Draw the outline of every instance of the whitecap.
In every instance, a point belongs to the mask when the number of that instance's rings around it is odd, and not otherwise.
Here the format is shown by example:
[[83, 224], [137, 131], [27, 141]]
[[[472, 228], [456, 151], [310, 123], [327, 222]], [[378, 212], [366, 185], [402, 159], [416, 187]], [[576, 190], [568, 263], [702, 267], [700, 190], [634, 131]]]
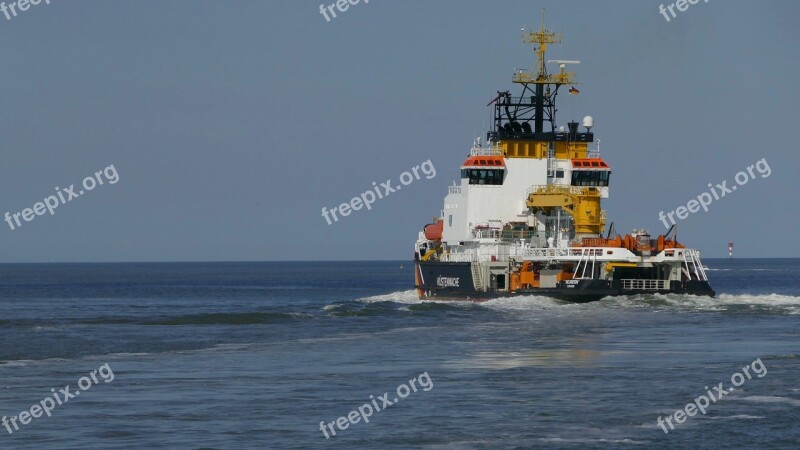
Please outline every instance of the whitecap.
[[770, 294], [755, 295], [751, 294], [740, 294], [736, 295], [732, 294], [720, 294], [718, 297], [720, 303], [728, 304], [747, 305], [770, 306], [800, 306], [800, 297], [796, 296], [784, 295], [774, 293]]
[[710, 416], [705, 416], [706, 419], [713, 420], [734, 420], [757, 419], [764, 419], [766, 416], [758, 416], [743, 414], [728, 416], [716, 416], [718, 417]]
[[788, 404], [792, 406], [800, 406], [800, 400], [786, 397], [774, 396], [747, 396], [745, 397], [733, 397], [733, 399], [757, 403], [784, 403]]
[[366, 297], [357, 299], [357, 301], [372, 303], [370, 302], [388, 302], [386, 301], [401, 303], [412, 304], [421, 302], [417, 291], [412, 289], [413, 290], [399, 291], [387, 294]]
[[630, 444], [641, 445], [647, 444], [647, 441], [638, 441], [627, 438], [619, 439], [595, 438], [565, 438], [554, 437], [550, 438], [539, 438], [538, 441], [549, 442], [574, 443], [592, 444], [596, 443]]

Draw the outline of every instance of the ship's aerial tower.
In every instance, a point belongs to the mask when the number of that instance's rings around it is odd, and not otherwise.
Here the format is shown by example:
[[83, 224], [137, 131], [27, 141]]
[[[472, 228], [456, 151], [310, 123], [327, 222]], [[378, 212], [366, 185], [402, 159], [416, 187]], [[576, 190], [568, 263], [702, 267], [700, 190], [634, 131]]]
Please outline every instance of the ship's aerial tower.
[[[544, 24], [544, 10], [542, 16], [542, 24], [538, 30], [523, 32], [523, 42], [533, 45], [537, 58], [535, 65], [529, 72], [518, 68], [511, 81], [522, 86], [522, 91], [518, 97], [514, 97], [509, 91], [498, 91], [497, 96], [490, 104], [494, 104], [494, 121], [487, 137], [501, 146], [508, 157], [529, 157], [542, 158], [547, 157], [547, 147], [554, 147], [558, 158], [586, 158], [587, 143], [594, 141], [590, 128], [584, 133], [578, 132], [578, 122], [568, 123], [568, 130], [556, 131], [556, 99], [561, 86], [568, 86], [570, 93], [577, 94], [575, 74], [565, 68], [570, 64], [578, 64], [580, 61], [566, 60], [546, 60], [548, 45], [562, 43], [562, 34], [549, 31]], [[559, 64], [558, 73], [548, 73], [547, 63]], [[560, 145], [548, 146], [549, 143], [559, 143]]]
[[[566, 64], [570, 63], [577, 64], [579, 61], [552, 61], [560, 64], [560, 71], [556, 74], [548, 74], [545, 62], [545, 56], [548, 44], [561, 44], [562, 34], [550, 32], [545, 28], [544, 19], [544, 11], [542, 11], [542, 21], [540, 29], [523, 35], [523, 42], [534, 45], [534, 50], [537, 55], [537, 61], [535, 69], [529, 73], [519, 70], [513, 77], [513, 82], [524, 86], [523, 97], [530, 88], [534, 93], [534, 133], [543, 137], [545, 116], [552, 127], [548, 131], [553, 132], [555, 127], [555, 98], [561, 85], [575, 85], [574, 73], [565, 71]], [[556, 86], [551, 92], [550, 85]], [[533, 84], [533, 88], [528, 87]]]
[[[548, 234], [560, 233], [563, 213], [574, 221], [568, 224], [570, 238], [597, 237], [602, 234], [605, 224], [605, 215], [601, 208], [601, 198], [607, 197], [611, 169], [596, 151], [590, 156], [588, 146], [595, 139], [593, 134], [594, 118], [585, 116], [583, 123], [584, 131], [579, 131], [579, 123], [574, 121], [567, 123], [567, 127], [556, 128], [556, 99], [561, 88], [567, 86], [570, 94], [577, 94], [575, 73], [567, 70], [568, 65], [581, 63], [573, 60], [546, 60], [548, 46], [562, 43], [562, 35], [546, 29], [543, 10], [540, 28], [534, 31], [523, 31], [523, 42], [532, 45], [537, 61], [530, 71], [518, 69], [512, 78], [513, 83], [521, 86], [522, 90], [518, 97], [507, 91], [498, 92], [496, 97], [489, 105], [494, 107], [494, 120], [488, 137], [498, 151], [508, 160], [509, 170], [513, 170], [516, 160], [545, 160], [546, 181], [530, 187], [525, 204], [532, 214], [536, 214], [539, 221], [547, 224]], [[548, 64], [558, 64], [558, 71], [552, 74], [548, 71]]]

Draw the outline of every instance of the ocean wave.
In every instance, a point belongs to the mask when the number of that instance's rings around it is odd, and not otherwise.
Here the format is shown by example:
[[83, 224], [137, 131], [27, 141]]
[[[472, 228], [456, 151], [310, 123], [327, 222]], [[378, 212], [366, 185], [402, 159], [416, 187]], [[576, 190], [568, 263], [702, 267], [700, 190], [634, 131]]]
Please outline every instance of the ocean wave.
[[0, 367], [25, 367], [37, 361], [34, 360], [23, 359], [19, 360], [0, 361]]
[[387, 294], [366, 297], [357, 299], [357, 301], [370, 303], [371, 302], [386, 302], [388, 301], [398, 303], [416, 304], [422, 302], [420, 301], [417, 290], [410, 290], [400, 291]]
[[381, 295], [367, 297], [358, 299], [357, 301], [370, 303], [391, 302], [412, 305], [429, 305], [421, 307], [434, 309], [441, 307], [433, 305], [445, 305], [444, 308], [447, 309], [448, 305], [457, 308], [473, 308], [477, 305], [482, 307], [493, 309], [528, 309], [535, 306], [554, 306], [568, 304], [549, 297], [532, 295], [523, 295], [508, 297], [502, 297], [481, 302], [477, 302], [470, 300], [444, 300], [430, 299], [420, 300], [416, 290], [407, 290]]
[[144, 352], [118, 352], [116, 353], [111, 353], [103, 355], [102, 356], [113, 358], [127, 358], [134, 357], [147, 356], [152, 355], [152, 353]]
[[64, 327], [53, 326], [35, 326], [34, 328], [33, 326], [33, 331], [38, 332], [40, 332], [62, 331]]
[[747, 420], [764, 419], [766, 416], [759, 416], [743, 414], [727, 416], [706, 416], [705, 418], [709, 420]]
[[[522, 295], [492, 299], [478, 302], [471, 300], [453, 300], [431, 299], [420, 300], [416, 290], [409, 290], [362, 298], [356, 301], [369, 304], [396, 303], [407, 305], [396, 310], [398, 311], [416, 313], [432, 312], [485, 311], [510, 312], [531, 311], [538, 311], [556, 308], [575, 308], [577, 304], [565, 302], [550, 297], [531, 295]], [[343, 304], [333, 304], [322, 308], [326, 310], [340, 310]]]
[[761, 357], [763, 358], [773, 360], [794, 359], [796, 359], [800, 357], [800, 355], [793, 353], [788, 353], [790, 354], [772, 355], [765, 355]]
[[339, 302], [325, 306], [323, 309], [329, 316], [338, 317], [353, 317], [376, 316], [390, 315], [395, 314], [397, 310], [392, 301], [374, 301], [365, 303], [361, 301], [348, 301], [346, 302]]
[[784, 295], [772, 293], [774, 294], [755, 295], [747, 294], [732, 295], [734, 294], [720, 294], [718, 297], [719, 301], [728, 304], [757, 305], [772, 306], [800, 306], [800, 297], [796, 296]]
[[542, 310], [571, 312], [584, 309], [609, 308], [658, 309], [683, 310], [703, 312], [726, 311], [738, 308], [743, 308], [769, 311], [794, 315], [800, 314], [800, 297], [780, 294], [720, 294], [716, 297], [711, 297], [680, 294], [643, 294], [608, 297], [597, 302], [585, 303], [571, 303], [545, 296], [523, 295], [497, 298], [482, 302], [442, 300], [420, 300], [415, 289], [357, 299], [355, 303], [368, 304], [386, 304], [376, 310], [353, 305], [345, 306], [352, 302], [335, 303], [324, 307], [324, 311], [339, 312], [349, 310], [351, 315], [367, 315], [388, 309], [399, 310], [388, 305], [395, 303], [409, 305], [399, 311], [460, 310], [487, 310], [521, 312]]
[[76, 319], [77, 323], [83, 325], [134, 325], [157, 326], [204, 325], [247, 325], [268, 324], [312, 317], [311, 315], [297, 312], [215, 312], [213, 313], [199, 313], [195, 314], [155, 317], [151, 316], [143, 317], [98, 317], [86, 319]]
[[142, 285], [141, 287], [164, 289], [182, 289], [205, 290], [289, 290], [302, 290], [319, 289], [318, 287], [305, 285], [278, 285], [272, 286], [250, 285], [238, 285], [210, 284], [206, 285], [202, 284], [151, 284], [147, 285]]
[[476, 352], [464, 357], [459, 357], [449, 362], [449, 367], [459, 370], [470, 369], [495, 370], [503, 370], [527, 367], [594, 367], [605, 358], [621, 353], [617, 351], [601, 351], [581, 348], [559, 349], [547, 349], [543, 348], [534, 350], [504, 351], [486, 351]]
[[407, 305], [405, 308], [412, 312], [432, 312], [441, 311], [445, 312], [452, 311], [482, 310], [486, 310], [485, 304], [468, 301], [420, 301], [419, 303]]
[[792, 314], [800, 314], [800, 297], [773, 293], [757, 295], [751, 294], [720, 294], [716, 297], [712, 297], [678, 294], [645, 294], [611, 297], [604, 299], [594, 305], [610, 306], [624, 308], [648, 308], [695, 311], [701, 312], [708, 311], [727, 311], [739, 308], [743, 308]]
[[307, 314], [297, 313], [267, 312], [252, 312], [248, 313], [209, 313], [167, 317], [161, 319], [142, 321], [141, 325], [248, 325], [265, 324], [295, 320], [299, 318], [313, 317]]
[[486, 306], [498, 309], [515, 310], [527, 309], [538, 308], [536, 309], [544, 308], [561, 307], [579, 305], [577, 304], [564, 302], [551, 297], [532, 295], [521, 295], [523, 296], [506, 297], [494, 299], [483, 303]]
[[216, 344], [209, 347], [187, 350], [174, 350], [170, 349], [166, 350], [150, 352], [116, 352], [77, 356], [70, 358], [58, 357], [54, 357], [39, 359], [0, 360], [0, 368], [17, 367], [25, 367], [35, 365], [44, 365], [52, 363], [61, 363], [67, 361], [100, 361], [113, 363], [115, 361], [123, 360], [128, 361], [134, 358], [139, 358], [163, 355], [176, 355], [215, 352], [228, 352], [245, 350], [255, 345], [250, 343], [242, 344]]
[[793, 406], [800, 406], [800, 399], [796, 399], [792, 398], [776, 396], [747, 396], [745, 397], [732, 397], [732, 399], [756, 403], [784, 403]]
[[440, 313], [471, 311], [486, 311], [490, 309], [483, 306], [488, 304], [466, 300], [419, 300], [417, 290], [407, 290], [392, 293], [361, 298], [351, 301], [338, 302], [324, 306], [322, 310], [333, 316], [368, 316], [391, 315], [399, 313], [404, 314], [417, 314]]
[[549, 438], [541, 438], [536, 439], [543, 442], [560, 443], [598, 444], [624, 444], [643, 445], [648, 444], [649, 441], [639, 441], [626, 438], [619, 439], [597, 438], [569, 438], [551, 437]]
[[719, 268], [707, 267], [703, 269], [707, 272], [710, 271], [728, 271], [747, 272], [751, 271], [758, 272], [798, 272], [798, 269], [788, 268]]
[[334, 303], [323, 308], [330, 316], [341, 317], [384, 316], [388, 316], [400, 314], [435, 314], [453, 312], [460, 312], [474, 310], [484, 310], [486, 309], [474, 302], [440, 301], [422, 301], [418, 300], [414, 303], [410, 302], [404, 303], [391, 301], [349, 302]]
[[228, 343], [224, 344], [216, 344], [210, 347], [197, 349], [178, 351], [174, 353], [183, 354], [208, 353], [217, 353], [238, 352], [250, 350], [259, 345], [264, 345], [259, 343]]
[[67, 358], [57, 357], [50, 357], [52, 358], [37, 359], [39, 360], [29, 359], [3, 360], [0, 360], [0, 367], [4, 368], [9, 367], [25, 367], [30, 365], [42, 363], [59, 362], [67, 361]]
[[746, 268], [744, 269], [739, 269], [737, 270], [744, 271], [769, 272], [797, 272], [798, 270], [799, 269], [781, 268]]

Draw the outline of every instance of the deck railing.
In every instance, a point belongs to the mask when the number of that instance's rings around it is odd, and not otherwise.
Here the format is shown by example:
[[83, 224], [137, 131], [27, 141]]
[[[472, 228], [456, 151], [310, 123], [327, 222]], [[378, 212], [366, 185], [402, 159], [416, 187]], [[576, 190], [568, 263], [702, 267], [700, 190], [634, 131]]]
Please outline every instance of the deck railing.
[[670, 280], [645, 279], [622, 279], [622, 288], [628, 290], [669, 290], [670, 286]]

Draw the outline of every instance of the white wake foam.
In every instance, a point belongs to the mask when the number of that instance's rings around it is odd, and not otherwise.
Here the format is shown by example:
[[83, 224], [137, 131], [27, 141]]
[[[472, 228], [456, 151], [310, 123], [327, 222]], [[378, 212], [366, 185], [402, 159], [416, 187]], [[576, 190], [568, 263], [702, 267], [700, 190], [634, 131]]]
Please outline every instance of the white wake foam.
[[748, 307], [752, 309], [763, 309], [792, 314], [800, 314], [800, 297], [772, 293], [774, 294], [719, 294], [716, 298], [702, 296], [671, 294], [653, 294], [617, 297], [607, 298], [599, 303], [608, 306], [640, 308], [656, 307], [695, 311], [725, 311], [735, 307]]
[[[481, 302], [478, 304], [492, 309], [505, 310], [533, 310], [545, 308], [564, 306], [571, 306], [572, 304], [564, 303], [552, 298], [542, 296], [528, 295], [499, 298]], [[366, 302], [383, 302], [388, 301], [406, 304], [419, 304], [425, 302], [433, 302], [444, 303], [454, 305], [472, 305], [476, 303], [469, 300], [440, 300], [432, 299], [420, 300], [416, 290], [407, 290], [381, 295], [373, 296], [357, 299], [357, 301]]]
[[[491, 309], [505, 311], [539, 311], [544, 310], [569, 311], [587, 308], [641, 308], [665, 307], [679, 310], [704, 311], [724, 311], [732, 307], [741, 306], [771, 310], [793, 314], [800, 314], [800, 296], [773, 294], [719, 294], [716, 298], [702, 296], [671, 294], [652, 294], [616, 297], [610, 297], [597, 302], [585, 304], [571, 303], [544, 296], [526, 295], [499, 298], [481, 302], [480, 305]], [[419, 300], [417, 291], [414, 289], [355, 299], [361, 302], [393, 302], [405, 304], [419, 304], [423, 302], [438, 302], [452, 304], [472, 304], [467, 301], [437, 300]], [[324, 309], [335, 309], [339, 305], [328, 305]]]
[[725, 304], [756, 305], [767, 306], [800, 306], [800, 297], [794, 296], [774, 294], [759, 295], [743, 294], [738, 295], [726, 294], [720, 294], [718, 297], [718, 301]]
[[417, 291], [412, 289], [412, 290], [394, 292], [392, 293], [368, 297], [357, 299], [357, 301], [366, 302], [384, 302], [389, 301], [399, 303], [412, 304], [421, 303]]

